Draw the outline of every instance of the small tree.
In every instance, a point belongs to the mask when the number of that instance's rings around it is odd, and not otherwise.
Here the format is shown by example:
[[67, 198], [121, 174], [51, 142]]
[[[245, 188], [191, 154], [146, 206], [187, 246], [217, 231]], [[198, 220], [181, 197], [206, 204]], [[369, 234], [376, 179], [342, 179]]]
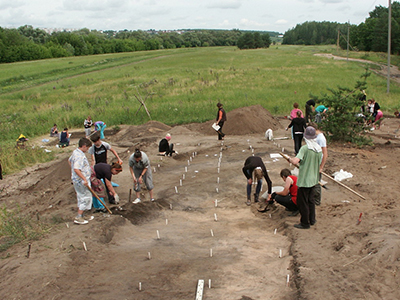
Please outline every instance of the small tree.
[[315, 101], [324, 105], [330, 108], [326, 114], [326, 118], [321, 122], [320, 126], [327, 134], [328, 139], [334, 141], [350, 142], [359, 145], [371, 144], [371, 139], [364, 134], [368, 128], [362, 118], [358, 117], [361, 107], [365, 104], [363, 100], [363, 95], [362, 91], [367, 89], [366, 79], [371, 75], [367, 67], [361, 76], [361, 80], [357, 81], [353, 89], [343, 87], [339, 87], [336, 89], [328, 89], [331, 94], [324, 94], [319, 97], [318, 96], [310, 95]]

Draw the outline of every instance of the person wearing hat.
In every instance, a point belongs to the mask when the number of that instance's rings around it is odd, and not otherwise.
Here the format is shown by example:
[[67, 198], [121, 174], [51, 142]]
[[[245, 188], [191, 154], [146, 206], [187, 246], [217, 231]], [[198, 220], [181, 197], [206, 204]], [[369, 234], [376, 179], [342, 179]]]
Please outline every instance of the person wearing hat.
[[159, 144], [159, 155], [166, 156], [172, 156], [173, 153], [175, 153], [177, 152], [173, 150], [174, 145], [171, 143], [170, 145], [169, 142], [171, 140], [171, 136], [168, 132], [165, 137], [165, 138], [162, 139]]
[[316, 223], [315, 212], [315, 194], [316, 184], [318, 186], [320, 166], [322, 158], [322, 151], [321, 147], [316, 140], [317, 136], [315, 127], [308, 126], [305, 131], [304, 138], [306, 145], [302, 146], [296, 157], [289, 157], [289, 161], [290, 163], [299, 165], [299, 173], [297, 183], [298, 188], [297, 195], [297, 205], [301, 216], [299, 224], [295, 224], [294, 227], [301, 229], [309, 229], [310, 225], [314, 225]]
[[223, 103], [222, 105], [219, 101], [217, 104], [218, 110], [216, 121], [217, 125], [220, 126], [219, 130], [217, 131], [218, 133], [218, 140], [223, 140], [225, 135], [226, 134], [222, 133], [222, 128], [224, 124], [224, 123], [227, 119], [225, 110], [223, 108]]

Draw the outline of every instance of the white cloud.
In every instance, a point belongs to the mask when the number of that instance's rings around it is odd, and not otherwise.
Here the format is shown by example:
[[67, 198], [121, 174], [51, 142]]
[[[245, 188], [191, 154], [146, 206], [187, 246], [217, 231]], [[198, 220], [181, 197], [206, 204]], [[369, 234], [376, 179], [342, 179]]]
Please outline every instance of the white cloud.
[[207, 5], [207, 8], [211, 8], [212, 9], [216, 8], [223, 9], [237, 9], [241, 7], [241, 5], [240, 1], [236, 0], [224, 0], [220, 1], [215, 1], [214, 3]]
[[281, 20], [277, 20], [275, 23], [275, 24], [280, 25], [284, 25], [288, 24], [288, 21], [284, 19], [279, 19]]

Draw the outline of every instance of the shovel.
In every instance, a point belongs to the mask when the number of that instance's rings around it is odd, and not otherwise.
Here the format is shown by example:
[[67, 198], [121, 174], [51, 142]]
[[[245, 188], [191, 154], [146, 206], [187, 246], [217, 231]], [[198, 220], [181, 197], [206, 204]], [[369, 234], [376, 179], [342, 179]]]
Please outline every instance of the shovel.
[[89, 185], [88, 188], [93, 195], [94, 196], [98, 199], [96, 200], [100, 200], [99, 201], [106, 209], [111, 215], [112, 213], [111, 211], [105, 204], [93, 190]]

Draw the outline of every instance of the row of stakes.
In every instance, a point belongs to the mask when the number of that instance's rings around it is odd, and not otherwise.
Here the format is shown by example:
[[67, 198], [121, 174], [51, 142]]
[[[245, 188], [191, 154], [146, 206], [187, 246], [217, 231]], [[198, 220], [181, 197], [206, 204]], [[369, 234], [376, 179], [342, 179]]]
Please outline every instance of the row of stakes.
[[[197, 152], [193, 152], [188, 161], [187, 160], [188, 166], [185, 167], [185, 171], [182, 175], [182, 177], [179, 181], [179, 186], [183, 186], [183, 181], [186, 177], [185, 175], [188, 171], [188, 167], [197, 155]], [[220, 155], [219, 156], [217, 166], [217, 173], [220, 173], [222, 157], [222, 152], [223, 148], [221, 147]], [[290, 275], [287, 273], [286, 285], [289, 286]], [[157, 240], [161, 239], [159, 230], [156, 231], [157, 236]], [[214, 249], [210, 248], [209, 255], [211, 257], [213, 257], [213, 250]], [[140, 291], [142, 291], [142, 284], [143, 283], [139, 282], [138, 289]], [[218, 207], [218, 199], [215, 199], [214, 204], [215, 207]], [[214, 221], [217, 222], [218, 218], [216, 213], [214, 213]], [[279, 258], [282, 258], [282, 249], [279, 249]], [[209, 279], [208, 284], [209, 289], [211, 289], [211, 279]], [[250, 149], [252, 150], [252, 154], [254, 157], [254, 149], [250, 144]], [[214, 233], [212, 229], [210, 229], [210, 233], [212, 237], [214, 237]], [[148, 252], [148, 257], [149, 261], [152, 257], [150, 252]], [[220, 177], [218, 175], [217, 180], [217, 184], [219, 185], [220, 181]], [[175, 186], [175, 193], [178, 194], [178, 186]], [[216, 188], [216, 192], [218, 195], [219, 191], [218, 186]], [[280, 144], [273, 143], [280, 148]], [[277, 229], [274, 230], [274, 236], [277, 232]], [[170, 208], [172, 211], [172, 203], [170, 203]], [[166, 219], [166, 225], [168, 225], [168, 219]], [[222, 141], [221, 146], [225, 143]], [[282, 152], [284, 152], [284, 148], [282, 148]], [[154, 173], [156, 170], [154, 167]], [[271, 214], [269, 216], [271, 219]], [[199, 280], [199, 282], [201, 281], [203, 280]], [[160, 165], [157, 166], [160, 167]], [[85, 249], [86, 251], [86, 246]]]

